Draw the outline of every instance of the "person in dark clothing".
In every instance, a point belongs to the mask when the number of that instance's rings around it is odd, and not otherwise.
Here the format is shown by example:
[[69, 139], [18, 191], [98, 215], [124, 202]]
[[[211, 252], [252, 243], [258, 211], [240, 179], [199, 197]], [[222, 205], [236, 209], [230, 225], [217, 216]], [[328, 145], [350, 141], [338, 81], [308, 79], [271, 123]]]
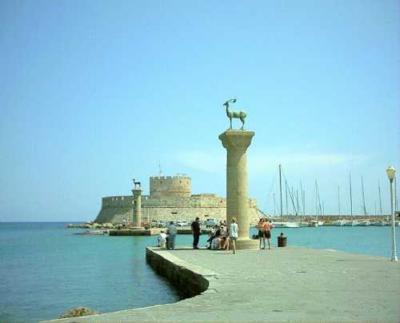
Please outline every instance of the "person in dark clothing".
[[196, 217], [195, 221], [192, 222], [191, 226], [193, 237], [193, 249], [199, 249], [198, 246], [200, 234], [200, 226], [199, 219], [200, 218]]

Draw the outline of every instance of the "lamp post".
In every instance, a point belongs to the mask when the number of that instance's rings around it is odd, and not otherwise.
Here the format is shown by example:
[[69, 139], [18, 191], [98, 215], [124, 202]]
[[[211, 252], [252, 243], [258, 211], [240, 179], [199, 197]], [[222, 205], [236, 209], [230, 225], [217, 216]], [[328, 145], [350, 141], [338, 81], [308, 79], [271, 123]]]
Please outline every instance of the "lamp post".
[[386, 171], [388, 178], [390, 182], [390, 195], [391, 207], [392, 227], [392, 256], [391, 261], [398, 261], [397, 256], [396, 246], [395, 233], [395, 223], [394, 208], [393, 187], [393, 181], [395, 178], [396, 169], [392, 166], [389, 166]]

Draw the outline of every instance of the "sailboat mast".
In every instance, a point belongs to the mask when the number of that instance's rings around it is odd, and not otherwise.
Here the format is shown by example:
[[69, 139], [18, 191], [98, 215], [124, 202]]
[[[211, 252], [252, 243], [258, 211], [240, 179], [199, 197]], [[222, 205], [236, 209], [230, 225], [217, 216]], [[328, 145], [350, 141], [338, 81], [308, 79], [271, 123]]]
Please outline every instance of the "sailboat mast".
[[[295, 212], [295, 215], [297, 215], [296, 204], [295, 206], [294, 195], [293, 197], [294, 193], [293, 188], [289, 188], [289, 194], [292, 204], [293, 211]], [[287, 185], [287, 181], [285, 180], [286, 185]]]
[[363, 178], [361, 175], [361, 179], [362, 193], [363, 208], [364, 216], [368, 215], [367, 214], [366, 205], [365, 203], [365, 199], [364, 188]]
[[303, 216], [305, 216], [305, 191], [303, 189], [302, 183], [300, 180], [300, 189], [301, 193], [302, 205]]
[[341, 215], [341, 211], [340, 196], [340, 186], [338, 186], [338, 210], [339, 216]]
[[291, 189], [289, 191], [290, 197], [292, 202], [293, 210], [296, 216], [298, 215], [298, 211], [296, 207], [295, 200], [295, 194], [294, 189], [292, 186]]
[[378, 180], [378, 184], [379, 200], [379, 206], [380, 214], [381, 216], [383, 212], [382, 211], [382, 205], [381, 192], [380, 183]]
[[352, 219], [353, 217], [353, 212], [352, 197], [352, 188], [351, 177], [351, 173], [349, 173], [349, 185], [350, 201], [350, 212]]
[[279, 177], [280, 193], [280, 215], [282, 219], [283, 214], [283, 210], [282, 193], [282, 173], [281, 164], [279, 164]]
[[288, 191], [287, 182], [285, 179], [285, 195], [286, 211], [286, 215], [289, 215], [288, 198]]
[[317, 182], [315, 179], [315, 207], [316, 212], [315, 214], [317, 219], [318, 213], [318, 195]]
[[323, 214], [321, 203], [319, 192], [317, 180], [315, 181], [316, 189], [316, 195], [317, 211], [318, 209], [317, 213], [317, 217], [315, 218], [318, 218], [318, 214], [321, 215]]

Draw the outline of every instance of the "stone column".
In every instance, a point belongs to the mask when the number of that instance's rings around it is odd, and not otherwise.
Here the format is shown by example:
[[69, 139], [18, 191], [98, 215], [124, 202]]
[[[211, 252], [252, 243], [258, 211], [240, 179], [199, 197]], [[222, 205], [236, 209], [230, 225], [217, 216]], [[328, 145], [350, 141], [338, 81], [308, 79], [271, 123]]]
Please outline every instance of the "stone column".
[[255, 133], [250, 131], [238, 130], [232, 130], [230, 129], [221, 134], [218, 138], [222, 141], [222, 145], [227, 149], [227, 177], [226, 181], [227, 199], [226, 203], [227, 207], [226, 215], [228, 227], [233, 216], [236, 218], [239, 228], [239, 236], [236, 245], [238, 249], [257, 248], [259, 242], [257, 241], [249, 239], [249, 233], [250, 225], [248, 212], [249, 206], [247, 176], [247, 160], [246, 149], [250, 146], [252, 138]]
[[133, 200], [134, 205], [133, 208], [133, 225], [134, 227], [141, 228], [142, 216], [141, 199], [141, 195], [142, 191], [140, 185], [141, 184], [135, 183], [133, 188], [132, 191], [134, 197]]

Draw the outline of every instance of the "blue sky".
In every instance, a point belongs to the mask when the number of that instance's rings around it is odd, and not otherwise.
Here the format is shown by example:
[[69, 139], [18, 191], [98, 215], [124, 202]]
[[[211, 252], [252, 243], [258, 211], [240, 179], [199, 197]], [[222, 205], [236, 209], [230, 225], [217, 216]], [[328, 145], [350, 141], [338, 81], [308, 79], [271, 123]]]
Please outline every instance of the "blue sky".
[[99, 211], [102, 196], [130, 194], [132, 178], [140, 179], [147, 194], [149, 176], [159, 174], [159, 163], [165, 176], [184, 172], [192, 177], [193, 192], [225, 194], [225, 151], [217, 137], [229, 126], [222, 104], [230, 97], [239, 98], [234, 109], [244, 109], [248, 114], [246, 128], [256, 133], [248, 153], [249, 195], [256, 198], [261, 209], [270, 213], [274, 212], [273, 193], [278, 201], [278, 164], [281, 163], [289, 184], [295, 191], [302, 183], [306, 196], [306, 213], [315, 213], [314, 183], [317, 179], [326, 214], [338, 213], [337, 191], [340, 186], [342, 213], [349, 213], [348, 176], [352, 174], [355, 213], [361, 213], [361, 175], [364, 179], [367, 210], [371, 213], [379, 207], [378, 182], [381, 186], [384, 212], [389, 210], [388, 182], [385, 173], [386, 166], [393, 165], [400, 171], [400, 5], [398, 1], [66, 1], [4, 1], [0, 3], [0, 221], [74, 221], [94, 219]]

